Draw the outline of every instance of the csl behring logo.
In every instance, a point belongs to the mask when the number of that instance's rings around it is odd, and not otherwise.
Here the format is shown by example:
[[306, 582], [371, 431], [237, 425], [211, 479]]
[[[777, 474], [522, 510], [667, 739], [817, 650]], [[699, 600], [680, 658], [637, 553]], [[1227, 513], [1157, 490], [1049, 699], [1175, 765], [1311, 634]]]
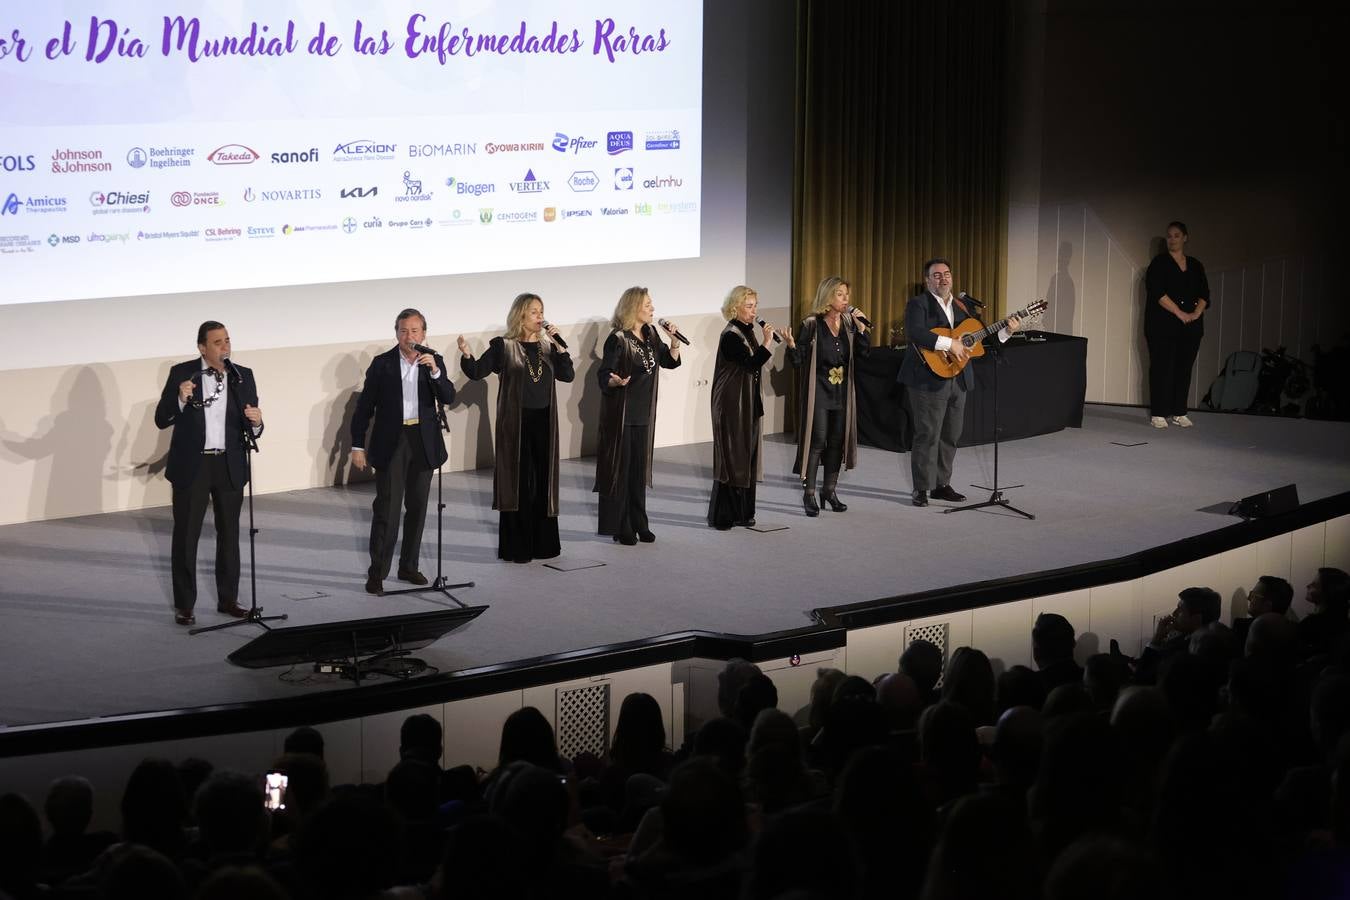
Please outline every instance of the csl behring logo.
[[619, 167], [614, 169], [614, 188], [617, 190], [632, 190], [634, 183], [634, 171], [632, 167]]
[[414, 202], [427, 201], [432, 198], [432, 191], [423, 192], [423, 183], [421, 179], [413, 178], [410, 170], [404, 170], [403, 177], [404, 193], [394, 198], [395, 202]]
[[246, 165], [254, 163], [260, 158], [257, 152], [246, 146], [237, 144], [227, 144], [217, 148], [207, 155], [207, 159], [215, 165]]
[[587, 170], [577, 171], [572, 173], [568, 180], [569, 187], [575, 192], [589, 192], [595, 190], [599, 183], [599, 179], [593, 171]]
[[607, 151], [609, 155], [617, 155], [633, 149], [633, 132], [629, 131], [616, 131], [607, 133]]
[[352, 198], [359, 199], [378, 196], [378, 186], [373, 186], [366, 188], [361, 187], [341, 189], [340, 196], [343, 200]]
[[512, 190], [518, 193], [539, 193], [548, 191], [550, 182], [538, 180], [531, 169], [527, 169], [524, 179], [519, 182], [511, 182], [509, 185]]
[[394, 159], [397, 144], [385, 143], [367, 139], [360, 139], [337, 145], [334, 150], [332, 156], [334, 162], [382, 161]]
[[475, 197], [495, 192], [495, 185], [491, 183], [465, 183], [451, 176], [446, 179], [445, 184], [447, 188], [452, 188], [458, 196], [468, 194]]
[[581, 137], [570, 138], [565, 134], [557, 132], [551, 144], [552, 148], [559, 152], [566, 153], [569, 149], [574, 153], [578, 153], [582, 150], [589, 150], [594, 148], [598, 145], [598, 141]]

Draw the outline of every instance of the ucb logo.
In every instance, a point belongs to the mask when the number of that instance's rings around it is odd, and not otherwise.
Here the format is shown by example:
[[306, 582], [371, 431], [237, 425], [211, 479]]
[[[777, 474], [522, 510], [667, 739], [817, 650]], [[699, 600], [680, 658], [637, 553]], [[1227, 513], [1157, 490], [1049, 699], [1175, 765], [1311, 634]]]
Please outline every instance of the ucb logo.
[[378, 187], [372, 187], [365, 188], [359, 187], [355, 188], [343, 189], [340, 192], [340, 197], [345, 199], [348, 198], [364, 198], [377, 196], [378, 192]]

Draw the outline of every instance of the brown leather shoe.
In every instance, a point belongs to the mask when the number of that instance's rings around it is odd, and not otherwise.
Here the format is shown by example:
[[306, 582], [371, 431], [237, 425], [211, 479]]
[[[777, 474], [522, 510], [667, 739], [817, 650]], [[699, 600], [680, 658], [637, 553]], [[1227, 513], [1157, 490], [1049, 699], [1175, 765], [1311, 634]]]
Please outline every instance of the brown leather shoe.
[[195, 626], [196, 620], [191, 611], [184, 611], [175, 609], [174, 618], [176, 624], [182, 626]]
[[429, 582], [426, 576], [419, 571], [411, 571], [400, 569], [397, 574], [398, 579], [415, 585], [422, 586], [427, 585]]
[[378, 596], [383, 596], [383, 591], [382, 580], [377, 576], [368, 576], [365, 586], [365, 590], [369, 593]]
[[218, 604], [217, 609], [218, 613], [237, 618], [245, 618], [248, 614], [248, 610], [242, 607], [237, 602], [226, 604]]

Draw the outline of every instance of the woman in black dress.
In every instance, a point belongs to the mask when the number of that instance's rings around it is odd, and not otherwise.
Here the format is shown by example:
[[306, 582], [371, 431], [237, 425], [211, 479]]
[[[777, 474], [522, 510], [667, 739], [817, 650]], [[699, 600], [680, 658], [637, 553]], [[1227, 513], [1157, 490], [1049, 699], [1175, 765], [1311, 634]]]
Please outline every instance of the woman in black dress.
[[762, 367], [771, 357], [775, 328], [767, 323], [762, 326], [762, 341], [756, 337], [757, 292], [743, 285], [732, 289], [723, 304], [722, 313], [728, 321], [719, 340], [712, 386], [713, 465], [715, 478], [708, 517], [709, 524], [720, 530], [754, 525], [756, 481], [762, 480], [763, 433], [762, 428], [763, 408], [761, 382]]
[[1150, 263], [1146, 276], [1145, 336], [1149, 354], [1149, 385], [1151, 424], [1156, 428], [1166, 428], [1169, 423], [1189, 428], [1194, 424], [1187, 415], [1191, 374], [1203, 334], [1203, 314], [1210, 304], [1210, 292], [1203, 265], [1197, 259], [1183, 254], [1189, 233], [1183, 222], [1172, 221], [1166, 229], [1166, 252], [1158, 254]]
[[645, 509], [645, 492], [651, 481], [659, 368], [674, 368], [680, 366], [679, 345], [673, 339], [679, 330], [671, 322], [662, 325], [673, 338], [668, 348], [653, 324], [654, 306], [646, 287], [631, 287], [624, 292], [617, 305], [611, 323], [613, 331], [604, 344], [603, 359], [597, 373], [602, 395], [595, 490], [599, 496], [599, 534], [612, 535], [615, 541], [627, 545], [654, 542]]
[[868, 352], [871, 340], [862, 321], [851, 313], [849, 282], [831, 275], [820, 282], [814, 299], [814, 313], [802, 321], [795, 339], [788, 335], [789, 357], [799, 371], [799, 398], [797, 422], [797, 451], [793, 472], [801, 475], [804, 489], [803, 504], [807, 516], [816, 517], [821, 509], [816, 499], [817, 468], [823, 459], [825, 475], [821, 498], [834, 512], [844, 512], [848, 507], [837, 498], [836, 489], [840, 467], [851, 469], [857, 464], [857, 419], [855, 398], [854, 361]]
[[499, 377], [495, 446], [493, 508], [500, 512], [498, 557], [520, 563], [557, 557], [561, 552], [558, 530], [558, 474], [559, 452], [556, 394], [556, 382], [572, 382], [575, 370], [570, 355], [549, 339], [558, 333], [555, 327], [544, 324], [542, 299], [532, 293], [522, 293], [514, 300], [508, 313], [506, 334], [492, 339], [486, 352], [475, 360], [464, 337], [458, 337], [461, 369], [471, 379], [480, 380], [495, 372]]

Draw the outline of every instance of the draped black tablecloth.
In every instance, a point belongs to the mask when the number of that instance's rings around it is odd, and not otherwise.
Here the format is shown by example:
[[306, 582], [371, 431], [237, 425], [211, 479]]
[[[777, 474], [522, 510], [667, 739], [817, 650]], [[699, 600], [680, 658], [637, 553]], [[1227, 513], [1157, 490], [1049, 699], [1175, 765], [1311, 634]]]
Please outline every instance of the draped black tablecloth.
[[[1081, 427], [1086, 383], [1087, 338], [1044, 332], [1028, 332], [1028, 338], [1015, 337], [1001, 347], [997, 357], [992, 351], [973, 361], [976, 387], [965, 405], [965, 424], [960, 447], [987, 443], [993, 439], [995, 417], [994, 398], [995, 358], [998, 366], [998, 418], [1001, 441], [1055, 432], [1066, 427]], [[913, 439], [905, 387], [895, 380], [906, 348], [877, 347], [856, 363], [859, 442], [863, 444], [893, 451], [909, 451]]]

